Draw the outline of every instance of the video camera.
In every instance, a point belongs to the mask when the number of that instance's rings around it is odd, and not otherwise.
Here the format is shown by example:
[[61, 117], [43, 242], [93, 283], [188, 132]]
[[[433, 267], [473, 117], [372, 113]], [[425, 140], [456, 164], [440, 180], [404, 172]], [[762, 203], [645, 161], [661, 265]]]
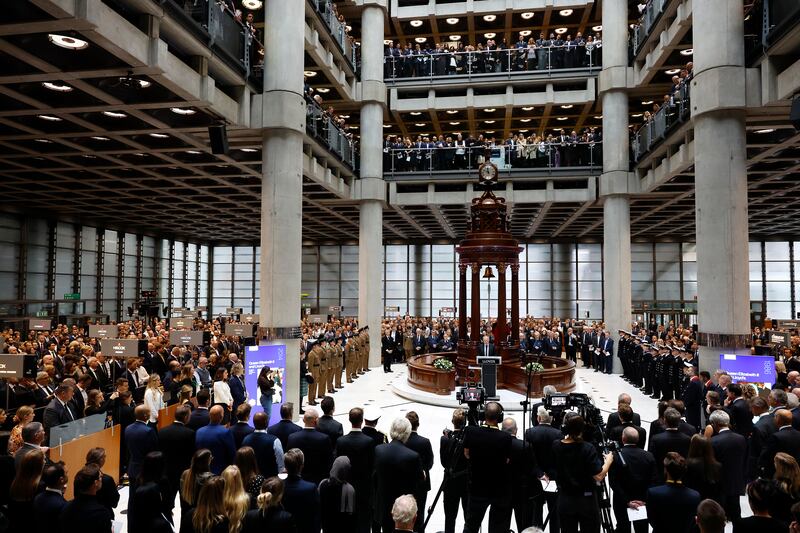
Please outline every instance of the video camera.
[[617, 449], [617, 443], [606, 438], [605, 425], [601, 411], [594, 404], [590, 396], [584, 393], [558, 393], [543, 397], [543, 405], [550, 412], [558, 426], [562, 426], [565, 413], [570, 410], [578, 413], [586, 423], [586, 429], [584, 435], [584, 440], [593, 443], [602, 451], [613, 451]]
[[480, 384], [474, 383], [469, 383], [459, 388], [456, 392], [456, 398], [460, 405], [465, 403], [468, 405], [467, 422], [468, 425], [477, 425], [484, 419], [485, 405], [485, 399], [486, 397], [485, 390]]

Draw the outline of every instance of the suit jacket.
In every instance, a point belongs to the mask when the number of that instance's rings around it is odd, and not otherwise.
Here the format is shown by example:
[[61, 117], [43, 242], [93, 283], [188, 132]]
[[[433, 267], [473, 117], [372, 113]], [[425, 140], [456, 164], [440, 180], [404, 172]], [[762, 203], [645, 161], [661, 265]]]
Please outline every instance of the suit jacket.
[[747, 470], [747, 440], [741, 435], [731, 430], [727, 430], [713, 436], [711, 441], [716, 459], [722, 464], [722, 471], [723, 493], [727, 496], [736, 496], [744, 494], [745, 482], [745, 474]]
[[673, 484], [668, 484], [650, 488], [647, 493], [647, 506], [648, 520], [653, 529], [653, 533], [671, 533], [681, 531], [690, 531], [697, 508], [701, 500], [699, 492], [681, 485]]
[[399, 441], [395, 440], [387, 444], [378, 445], [375, 449], [374, 486], [375, 490], [375, 520], [383, 523], [390, 513], [396, 498], [404, 494], [415, 494], [424, 475], [419, 454], [408, 448]]
[[800, 431], [797, 430], [790, 426], [785, 426], [772, 434], [767, 440], [759, 459], [759, 464], [762, 470], [762, 476], [771, 479], [775, 473], [774, 464], [774, 458], [777, 453], [782, 452], [786, 453], [796, 458], [800, 457]]
[[753, 430], [753, 424], [752, 422], [753, 414], [748, 402], [743, 398], [738, 398], [730, 404], [727, 409], [730, 415], [731, 421], [731, 429], [748, 438], [751, 434]]
[[657, 475], [656, 460], [652, 453], [632, 445], [627, 445], [620, 448], [609, 472], [609, 479], [614, 497], [614, 507], [626, 507], [628, 502], [635, 500], [645, 501], [648, 489], [656, 483]]
[[232, 412], [235, 413], [237, 407], [246, 401], [245, 387], [243, 381], [236, 376], [232, 376], [228, 381], [231, 395], [233, 399], [233, 403]]
[[699, 428], [701, 423], [701, 417], [702, 405], [704, 397], [702, 380], [697, 379], [691, 379], [683, 393], [682, 397], [686, 410], [686, 421], [695, 428]]
[[195, 449], [200, 449], [205, 448], [210, 450], [213, 457], [210, 469], [215, 475], [220, 475], [223, 469], [233, 463], [236, 450], [234, 440], [232, 435], [225, 427], [220, 424], [210, 424], [197, 430], [195, 437]]
[[43, 419], [43, 424], [47, 432], [52, 427], [71, 422], [77, 418], [71, 409], [68, 411], [64, 404], [57, 398], [53, 398], [44, 410]]
[[75, 418], [76, 419], [84, 417], [85, 403], [82, 395], [79, 389], [75, 386], [73, 397], [69, 403], [70, 410]]
[[137, 421], [126, 428], [124, 437], [129, 455], [128, 470], [127, 470], [129, 478], [135, 482], [139, 475], [145, 456], [149, 453], [158, 449], [158, 438], [154, 429], [143, 422]]
[[278, 466], [275, 453], [275, 442], [278, 441], [277, 437], [268, 433], [254, 431], [250, 434], [246, 436], [242, 442], [242, 446], [248, 446], [253, 448], [256, 458], [260, 473], [265, 479], [272, 476], [276, 476], [279, 472]]
[[553, 442], [561, 439], [563, 435], [561, 431], [549, 425], [538, 425], [527, 430], [525, 434], [525, 438], [531, 445], [533, 449], [539, 469], [551, 479], [556, 479], [556, 474], [557, 470], [553, 453]]
[[659, 481], [663, 479], [664, 460], [668, 452], [676, 452], [687, 458], [690, 441], [690, 437], [681, 432], [677, 430], [667, 430], [654, 436], [651, 434], [648, 450], [653, 454], [655, 458], [658, 476]]
[[80, 524], [80, 531], [83, 533], [111, 533], [113, 514], [107, 508], [100, 504], [96, 497], [80, 494], [75, 496], [75, 499], [67, 503], [64, 507], [60, 515], [60, 528], [63, 533], [73, 533], [76, 524]]
[[626, 427], [633, 427], [637, 431], [639, 438], [636, 446], [641, 449], [645, 449], [646, 435], [646, 429], [629, 422], [615, 426], [611, 431], [607, 432], [610, 439], [617, 442], [622, 446], [622, 434]]
[[297, 476], [289, 475], [284, 483], [284, 494], [282, 502], [285, 510], [291, 514], [297, 527], [297, 533], [320, 533], [320, 506], [319, 495], [315, 484], [304, 480]]
[[248, 435], [254, 432], [254, 428], [246, 422], [237, 422], [231, 425], [228, 430], [233, 435], [236, 449], [238, 450], [242, 445], [244, 438]]
[[351, 464], [350, 479], [356, 491], [356, 497], [362, 497], [371, 495], [370, 484], [373, 468], [376, 443], [373, 439], [366, 435], [361, 431], [355, 430], [351, 430], [348, 434], [341, 437], [336, 441], [336, 457], [345, 456], [349, 458]]
[[426, 492], [431, 490], [430, 476], [429, 471], [433, 467], [434, 457], [430, 440], [421, 436], [416, 432], [412, 432], [405, 444], [407, 448], [411, 449], [419, 454], [422, 467], [425, 473], [425, 479], [420, 487]]
[[338, 439], [343, 435], [343, 429], [342, 424], [337, 421], [332, 417], [328, 415], [324, 415], [319, 418], [318, 422], [317, 429], [329, 437], [334, 448]]
[[303, 428], [289, 420], [280, 420], [279, 422], [267, 428], [268, 433], [276, 437], [280, 440], [284, 450], [288, 450], [288, 438], [291, 434], [302, 430]]
[[197, 408], [192, 411], [187, 426], [191, 429], [196, 431], [201, 428], [209, 424], [209, 410], [206, 408]]
[[375, 442], [375, 446], [387, 443], [387, 439], [385, 435], [374, 427], [368, 427], [366, 426], [362, 428], [362, 433], [366, 435], [371, 438]]
[[478, 348], [478, 356], [495, 356], [496, 352], [494, 344], [490, 343], [488, 345], [488, 350], [485, 344], [481, 343]]
[[158, 433], [158, 438], [159, 450], [163, 453], [165, 462], [165, 473], [168, 480], [174, 483], [178, 483], [182, 472], [190, 467], [192, 455], [193, 455], [195, 442], [195, 431], [179, 422], [174, 423], [161, 429]]
[[31, 518], [35, 519], [35, 533], [52, 533], [52, 526], [58, 523], [59, 516], [67, 503], [62, 494], [54, 491], [47, 490], [40, 493], [35, 497], [33, 506], [34, 514]]
[[541, 474], [536, 462], [536, 457], [532, 446], [528, 445], [521, 439], [514, 437], [512, 441], [510, 461], [507, 466], [508, 472], [507, 479], [511, 480], [512, 492], [512, 496], [517, 502], [521, 499], [526, 500], [535, 493], [541, 491], [539, 484], [538, 478]]
[[[615, 412], [610, 413], [607, 419], [606, 427], [606, 431], [610, 433], [614, 428], [622, 423], [619, 416], [619, 412], [613, 411]], [[641, 426], [640, 414], [633, 412], [633, 424], [637, 426]]]
[[104, 370], [102, 366], [98, 366], [96, 370], [90, 369], [92, 368], [87, 369], [87, 373], [92, 377], [92, 381], [89, 390], [94, 389], [105, 390], [109, 383], [109, 379]]
[[318, 485], [323, 479], [328, 478], [333, 460], [333, 444], [326, 434], [316, 429], [305, 428], [301, 431], [292, 433], [288, 438], [287, 443], [288, 449], [294, 448], [298, 448], [303, 451], [305, 459], [302, 477], [306, 480]]

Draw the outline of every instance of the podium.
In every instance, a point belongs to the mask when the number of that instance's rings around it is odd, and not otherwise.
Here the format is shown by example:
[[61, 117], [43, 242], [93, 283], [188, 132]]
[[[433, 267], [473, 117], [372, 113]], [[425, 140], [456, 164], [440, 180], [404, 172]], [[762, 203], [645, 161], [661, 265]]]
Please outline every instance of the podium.
[[486, 399], [496, 401], [500, 399], [497, 393], [497, 380], [498, 374], [497, 369], [502, 363], [502, 358], [499, 356], [478, 356], [476, 360], [481, 370], [481, 382], [485, 392]]

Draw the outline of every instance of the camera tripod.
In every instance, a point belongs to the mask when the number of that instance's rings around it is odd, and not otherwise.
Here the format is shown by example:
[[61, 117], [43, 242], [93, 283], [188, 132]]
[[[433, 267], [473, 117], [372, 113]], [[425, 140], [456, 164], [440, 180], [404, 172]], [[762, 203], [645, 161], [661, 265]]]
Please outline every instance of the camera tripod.
[[[426, 529], [438, 502], [448, 484], [454, 477], [454, 472], [459, 458], [463, 457], [463, 450], [464, 430], [451, 431], [450, 435], [454, 442], [451, 448], [447, 466], [444, 471], [443, 479], [432, 502], [427, 509], [427, 515], [424, 521], [423, 530]], [[477, 420], [477, 412], [474, 417], [467, 416], [467, 425], [478, 425]]]

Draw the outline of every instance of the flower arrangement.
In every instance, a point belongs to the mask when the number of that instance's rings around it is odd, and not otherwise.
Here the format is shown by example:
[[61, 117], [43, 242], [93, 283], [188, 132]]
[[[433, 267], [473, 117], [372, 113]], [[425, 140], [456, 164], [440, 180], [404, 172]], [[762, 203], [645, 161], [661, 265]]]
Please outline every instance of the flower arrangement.
[[441, 357], [434, 360], [433, 365], [436, 369], [445, 371], [449, 371], [453, 370], [454, 366], [453, 362], [446, 358]]
[[543, 365], [537, 362], [529, 362], [524, 366], [525, 371], [534, 374], [538, 372], [542, 372], [544, 369]]

